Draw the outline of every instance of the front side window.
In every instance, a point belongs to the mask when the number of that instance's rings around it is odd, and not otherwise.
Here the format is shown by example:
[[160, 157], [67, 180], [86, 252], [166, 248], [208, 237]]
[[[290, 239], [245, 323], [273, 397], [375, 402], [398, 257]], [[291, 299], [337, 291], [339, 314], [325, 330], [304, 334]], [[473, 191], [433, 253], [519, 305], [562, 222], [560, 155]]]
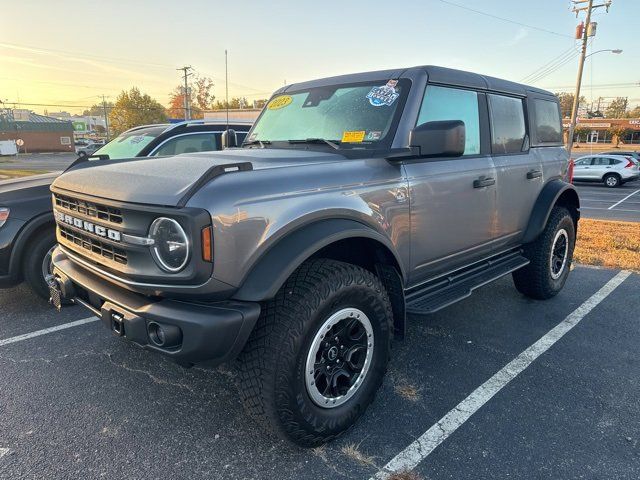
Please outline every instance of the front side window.
[[182, 135], [170, 139], [163, 144], [154, 152], [153, 156], [176, 155], [186, 153], [191, 153], [218, 150], [218, 140], [216, 134], [208, 132], [206, 133]]
[[542, 143], [553, 143], [562, 144], [562, 127], [558, 105], [556, 102], [539, 99], [535, 99], [533, 103], [535, 112], [535, 127], [537, 140]]
[[334, 85], [290, 92], [275, 97], [267, 104], [246, 141], [251, 142], [284, 142], [295, 143], [311, 139], [322, 139], [334, 142], [342, 148], [375, 148], [380, 142], [392, 139], [392, 127], [401, 110], [400, 106], [404, 100], [410, 87], [410, 81], [406, 79], [397, 80], [391, 79], [386, 82], [382, 81], [353, 84]]
[[576, 161], [575, 161], [574, 165], [577, 166], [586, 166], [591, 164], [591, 158], [583, 158]]
[[465, 125], [465, 148], [464, 155], [476, 155], [480, 153], [480, 134], [478, 101], [477, 92], [452, 88], [429, 85], [426, 90], [418, 118], [417, 125], [434, 121], [459, 120], [463, 121]]
[[492, 140], [492, 152], [495, 154], [510, 154], [519, 153], [526, 149], [526, 131], [523, 106], [522, 100], [518, 98], [508, 97], [500, 95], [491, 94], [487, 96], [489, 100]]

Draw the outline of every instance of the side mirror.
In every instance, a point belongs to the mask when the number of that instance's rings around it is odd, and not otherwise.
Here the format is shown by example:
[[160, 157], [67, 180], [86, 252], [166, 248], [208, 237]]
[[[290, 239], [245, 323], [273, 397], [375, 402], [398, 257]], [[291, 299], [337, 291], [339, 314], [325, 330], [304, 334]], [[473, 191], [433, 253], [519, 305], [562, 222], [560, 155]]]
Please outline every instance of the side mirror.
[[221, 137], [222, 145], [222, 149], [237, 147], [237, 136], [235, 130], [231, 129], [228, 129], [223, 132]]
[[463, 121], [457, 120], [453, 121], [436, 121], [424, 123], [414, 128], [410, 133], [409, 142], [409, 146], [417, 148], [421, 157], [459, 157], [464, 154], [465, 146], [465, 125]]

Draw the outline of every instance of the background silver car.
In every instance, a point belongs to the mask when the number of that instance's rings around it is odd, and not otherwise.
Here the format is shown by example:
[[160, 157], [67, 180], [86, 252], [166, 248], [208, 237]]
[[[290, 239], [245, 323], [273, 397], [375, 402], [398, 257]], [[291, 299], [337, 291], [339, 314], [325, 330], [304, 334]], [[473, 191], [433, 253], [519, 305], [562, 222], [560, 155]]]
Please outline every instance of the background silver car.
[[636, 180], [640, 177], [640, 168], [632, 157], [623, 155], [610, 155], [603, 154], [580, 157], [574, 161], [574, 181], [582, 181], [603, 182], [605, 186], [613, 188], [621, 185], [624, 183]]

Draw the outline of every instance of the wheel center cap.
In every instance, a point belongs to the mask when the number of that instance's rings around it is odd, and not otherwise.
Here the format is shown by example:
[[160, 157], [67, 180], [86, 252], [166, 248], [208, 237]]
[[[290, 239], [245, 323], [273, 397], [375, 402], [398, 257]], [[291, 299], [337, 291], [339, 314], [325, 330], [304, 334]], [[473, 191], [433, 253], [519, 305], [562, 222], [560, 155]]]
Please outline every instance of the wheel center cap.
[[328, 360], [332, 361], [336, 359], [338, 356], [338, 349], [335, 345], [328, 350], [327, 355]]

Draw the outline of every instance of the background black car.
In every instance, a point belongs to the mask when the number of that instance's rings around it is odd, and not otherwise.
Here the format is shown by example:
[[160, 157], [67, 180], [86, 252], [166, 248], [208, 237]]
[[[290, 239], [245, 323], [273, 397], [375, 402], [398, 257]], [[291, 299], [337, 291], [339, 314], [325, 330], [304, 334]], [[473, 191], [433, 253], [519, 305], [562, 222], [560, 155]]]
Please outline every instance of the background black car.
[[[55, 226], [52, 209], [50, 185], [61, 172], [53, 172], [47, 174], [0, 182], [0, 288], [8, 288], [26, 280], [36, 294], [46, 299], [50, 295], [44, 277], [50, 273], [51, 254], [55, 245]], [[222, 134], [227, 128], [226, 123], [196, 120], [172, 124], [149, 125], [130, 129], [97, 150], [87, 161], [98, 161], [106, 159], [122, 159], [140, 157], [172, 155], [222, 149]], [[252, 124], [232, 123], [227, 127], [235, 131], [238, 145], [243, 141]]]

